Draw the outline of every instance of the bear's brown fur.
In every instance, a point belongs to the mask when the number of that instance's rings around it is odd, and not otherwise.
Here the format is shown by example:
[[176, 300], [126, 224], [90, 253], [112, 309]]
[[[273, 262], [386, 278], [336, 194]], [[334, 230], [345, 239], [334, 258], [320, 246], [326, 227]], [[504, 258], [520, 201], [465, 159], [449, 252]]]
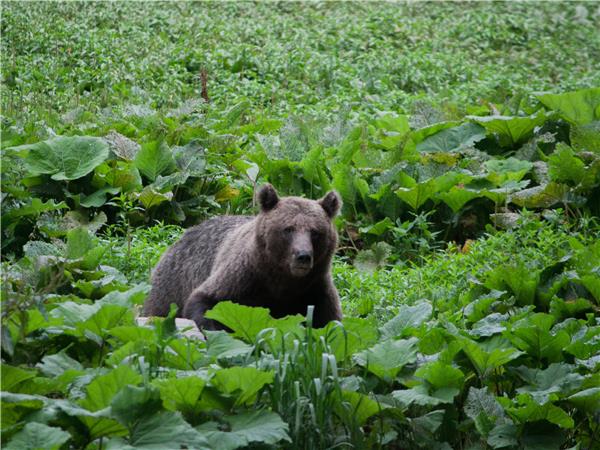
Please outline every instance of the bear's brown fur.
[[341, 201], [337, 193], [330, 192], [318, 201], [295, 197], [279, 198], [272, 185], [264, 185], [259, 192], [258, 198], [261, 210], [257, 216], [223, 216], [214, 218], [188, 230], [181, 239], [166, 252], [153, 272], [151, 292], [144, 306], [144, 314], [166, 316], [170, 303], [176, 303], [182, 316], [193, 320], [203, 329], [221, 329], [221, 325], [204, 317], [204, 313], [223, 300], [230, 300], [244, 305], [267, 307], [275, 318], [293, 314], [306, 314], [308, 305], [314, 305], [313, 325], [320, 328], [330, 321], [342, 319], [338, 295], [331, 277], [331, 261], [337, 242], [337, 234], [332, 221], [340, 209]]

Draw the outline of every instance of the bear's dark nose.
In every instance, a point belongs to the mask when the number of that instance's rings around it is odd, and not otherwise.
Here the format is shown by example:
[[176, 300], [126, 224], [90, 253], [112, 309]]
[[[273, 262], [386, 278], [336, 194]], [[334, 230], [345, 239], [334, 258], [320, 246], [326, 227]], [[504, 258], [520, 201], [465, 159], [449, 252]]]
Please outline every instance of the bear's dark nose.
[[312, 261], [312, 254], [306, 251], [302, 251], [298, 253], [296, 257], [297, 262], [304, 264], [310, 264]]

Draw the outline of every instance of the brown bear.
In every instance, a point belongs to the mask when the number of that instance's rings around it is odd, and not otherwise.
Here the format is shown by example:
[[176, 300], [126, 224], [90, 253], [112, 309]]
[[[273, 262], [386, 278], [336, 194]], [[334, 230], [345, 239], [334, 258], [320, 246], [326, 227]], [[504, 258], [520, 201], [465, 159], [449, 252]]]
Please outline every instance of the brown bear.
[[296, 314], [306, 315], [308, 305], [314, 305], [313, 323], [314, 327], [324, 327], [329, 321], [341, 319], [342, 315], [338, 295], [331, 278], [331, 262], [337, 243], [337, 232], [332, 221], [339, 211], [341, 204], [340, 196], [333, 190], [317, 201], [296, 197], [279, 198], [274, 188], [267, 183], [257, 194], [261, 212], [256, 216], [221, 216], [210, 219], [190, 229], [164, 254], [153, 273], [151, 291], [144, 307], [145, 315], [167, 316], [171, 302], [177, 304], [180, 316], [194, 320], [203, 329], [224, 329], [222, 325], [204, 317], [205, 312], [221, 301], [228, 300], [244, 305], [266, 307], [275, 318]]

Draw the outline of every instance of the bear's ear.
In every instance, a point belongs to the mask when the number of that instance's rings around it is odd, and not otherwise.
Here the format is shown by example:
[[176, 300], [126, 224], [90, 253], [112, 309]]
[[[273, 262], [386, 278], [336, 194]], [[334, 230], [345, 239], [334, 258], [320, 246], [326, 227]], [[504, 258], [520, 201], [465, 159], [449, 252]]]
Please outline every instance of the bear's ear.
[[260, 189], [258, 193], [258, 201], [260, 205], [262, 211], [266, 212], [272, 210], [276, 206], [279, 201], [279, 198], [275, 189], [271, 184], [264, 184]]
[[331, 191], [326, 194], [323, 198], [319, 200], [320, 205], [321, 205], [329, 217], [331, 218], [335, 217], [338, 213], [341, 207], [342, 203], [341, 199], [339, 195], [336, 191]]

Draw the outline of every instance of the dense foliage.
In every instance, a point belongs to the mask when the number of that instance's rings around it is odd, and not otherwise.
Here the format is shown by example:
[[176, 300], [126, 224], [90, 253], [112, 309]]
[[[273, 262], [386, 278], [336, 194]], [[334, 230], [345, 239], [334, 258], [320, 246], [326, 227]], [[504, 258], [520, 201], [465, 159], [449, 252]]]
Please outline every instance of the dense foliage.
[[[600, 59], [599, 15], [590, 4], [270, 3], [13, 3], [2, 4], [2, 444], [7, 448], [339, 448], [458, 449], [591, 449], [600, 446], [600, 74], [593, 65]], [[343, 242], [333, 270], [346, 318], [323, 329], [312, 329], [310, 316], [273, 320], [264, 309], [221, 303], [209, 313], [233, 332], [209, 332], [205, 343], [184, 336], [175, 328], [174, 313], [143, 328], [135, 321], [148, 289], [149, 273], [163, 251], [188, 226], [217, 213], [252, 213], [254, 187], [268, 180], [282, 193], [317, 197], [333, 187], [343, 196], [344, 208], [337, 224]]]

